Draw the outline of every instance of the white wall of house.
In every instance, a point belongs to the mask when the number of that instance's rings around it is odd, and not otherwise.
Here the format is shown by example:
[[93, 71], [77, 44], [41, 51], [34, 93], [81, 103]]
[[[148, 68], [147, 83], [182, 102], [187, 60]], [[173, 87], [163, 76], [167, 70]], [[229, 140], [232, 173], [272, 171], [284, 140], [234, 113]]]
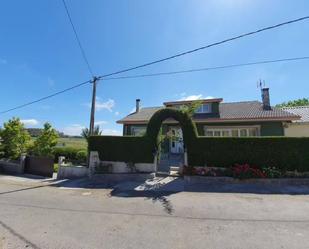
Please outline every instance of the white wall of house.
[[301, 123], [294, 123], [286, 124], [284, 129], [285, 133], [285, 136], [290, 137], [309, 137], [309, 124], [308, 122], [305, 122]]

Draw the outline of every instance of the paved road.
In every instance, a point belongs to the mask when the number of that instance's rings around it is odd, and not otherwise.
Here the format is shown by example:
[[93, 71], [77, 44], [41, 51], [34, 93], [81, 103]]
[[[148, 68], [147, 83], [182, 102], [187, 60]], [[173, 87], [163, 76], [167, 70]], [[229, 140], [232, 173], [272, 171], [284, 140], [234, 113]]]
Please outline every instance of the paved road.
[[309, 195], [271, 195], [220, 193], [208, 193], [186, 192], [173, 193], [145, 192], [133, 193], [123, 188], [115, 189], [99, 188], [83, 189], [46, 186], [47, 182], [0, 177], [0, 248], [82, 248], [175, 248], [221, 248], [255, 248], [309, 248]]

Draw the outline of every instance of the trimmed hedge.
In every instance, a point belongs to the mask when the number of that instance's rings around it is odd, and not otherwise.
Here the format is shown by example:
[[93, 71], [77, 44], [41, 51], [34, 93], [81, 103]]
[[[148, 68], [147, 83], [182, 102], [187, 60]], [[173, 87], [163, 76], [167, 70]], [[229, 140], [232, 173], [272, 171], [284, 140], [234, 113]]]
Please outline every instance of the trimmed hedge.
[[197, 129], [195, 124], [192, 120], [188, 114], [176, 109], [170, 108], [164, 108], [154, 113], [149, 122], [147, 126], [146, 136], [151, 141], [153, 146], [156, 147], [157, 145], [157, 141], [159, 132], [163, 121], [167, 119], [172, 118], [179, 122], [180, 126], [182, 127], [184, 143], [187, 147], [194, 140], [196, 139], [198, 132], [197, 134]]
[[56, 147], [54, 150], [54, 162], [56, 163], [58, 162], [58, 158], [59, 156], [63, 156], [69, 161], [75, 161], [86, 162], [87, 160], [87, 150], [79, 148], [71, 147]]
[[236, 163], [246, 163], [260, 167], [277, 167], [278, 169], [291, 171], [296, 170], [301, 172], [305, 171], [309, 171], [309, 138], [274, 137], [227, 138], [198, 137], [194, 143], [188, 148], [188, 155], [189, 165], [196, 166], [202, 166], [229, 167]]
[[167, 108], [158, 111], [153, 115], [148, 124], [145, 136], [141, 137], [125, 136], [121, 137], [113, 136], [94, 136], [90, 137], [88, 143], [89, 151], [98, 151], [101, 160], [108, 161], [119, 161], [137, 163], [152, 163], [157, 149], [157, 144], [158, 135], [163, 121], [169, 118], [173, 118], [179, 122], [183, 132], [184, 141], [188, 154], [188, 162], [190, 166], [200, 166], [229, 167], [237, 163], [242, 164], [246, 163], [260, 167], [275, 167], [283, 171], [287, 170], [291, 171], [296, 170], [301, 172], [305, 171], [309, 171], [309, 138], [273, 137], [226, 138], [198, 137], [196, 127], [189, 115], [178, 110]]
[[88, 141], [89, 151], [99, 151], [100, 160], [105, 161], [119, 161], [137, 163], [153, 163], [153, 148], [149, 139], [145, 136], [141, 137], [125, 136], [91, 136]]

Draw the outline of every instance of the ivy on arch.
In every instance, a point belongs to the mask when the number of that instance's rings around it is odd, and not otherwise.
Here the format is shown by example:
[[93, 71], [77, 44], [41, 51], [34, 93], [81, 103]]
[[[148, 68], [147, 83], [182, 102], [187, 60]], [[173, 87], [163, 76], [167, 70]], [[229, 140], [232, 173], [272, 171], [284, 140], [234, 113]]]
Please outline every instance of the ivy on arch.
[[196, 126], [189, 115], [183, 111], [171, 108], [166, 108], [156, 111], [149, 121], [146, 132], [145, 136], [149, 139], [155, 149], [157, 149], [157, 145], [158, 135], [160, 131], [161, 126], [163, 122], [164, 121], [169, 118], [172, 118], [178, 121], [183, 133], [183, 137], [185, 146], [187, 147], [196, 139], [198, 135]]

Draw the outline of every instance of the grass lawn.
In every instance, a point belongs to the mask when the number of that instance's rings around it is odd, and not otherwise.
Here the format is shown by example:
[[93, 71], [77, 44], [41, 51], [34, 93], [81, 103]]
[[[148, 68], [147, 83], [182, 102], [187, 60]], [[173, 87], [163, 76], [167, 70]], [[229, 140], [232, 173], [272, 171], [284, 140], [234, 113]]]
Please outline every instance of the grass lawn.
[[57, 147], [69, 147], [85, 149], [87, 148], [87, 143], [85, 139], [83, 138], [59, 138], [58, 141]]

